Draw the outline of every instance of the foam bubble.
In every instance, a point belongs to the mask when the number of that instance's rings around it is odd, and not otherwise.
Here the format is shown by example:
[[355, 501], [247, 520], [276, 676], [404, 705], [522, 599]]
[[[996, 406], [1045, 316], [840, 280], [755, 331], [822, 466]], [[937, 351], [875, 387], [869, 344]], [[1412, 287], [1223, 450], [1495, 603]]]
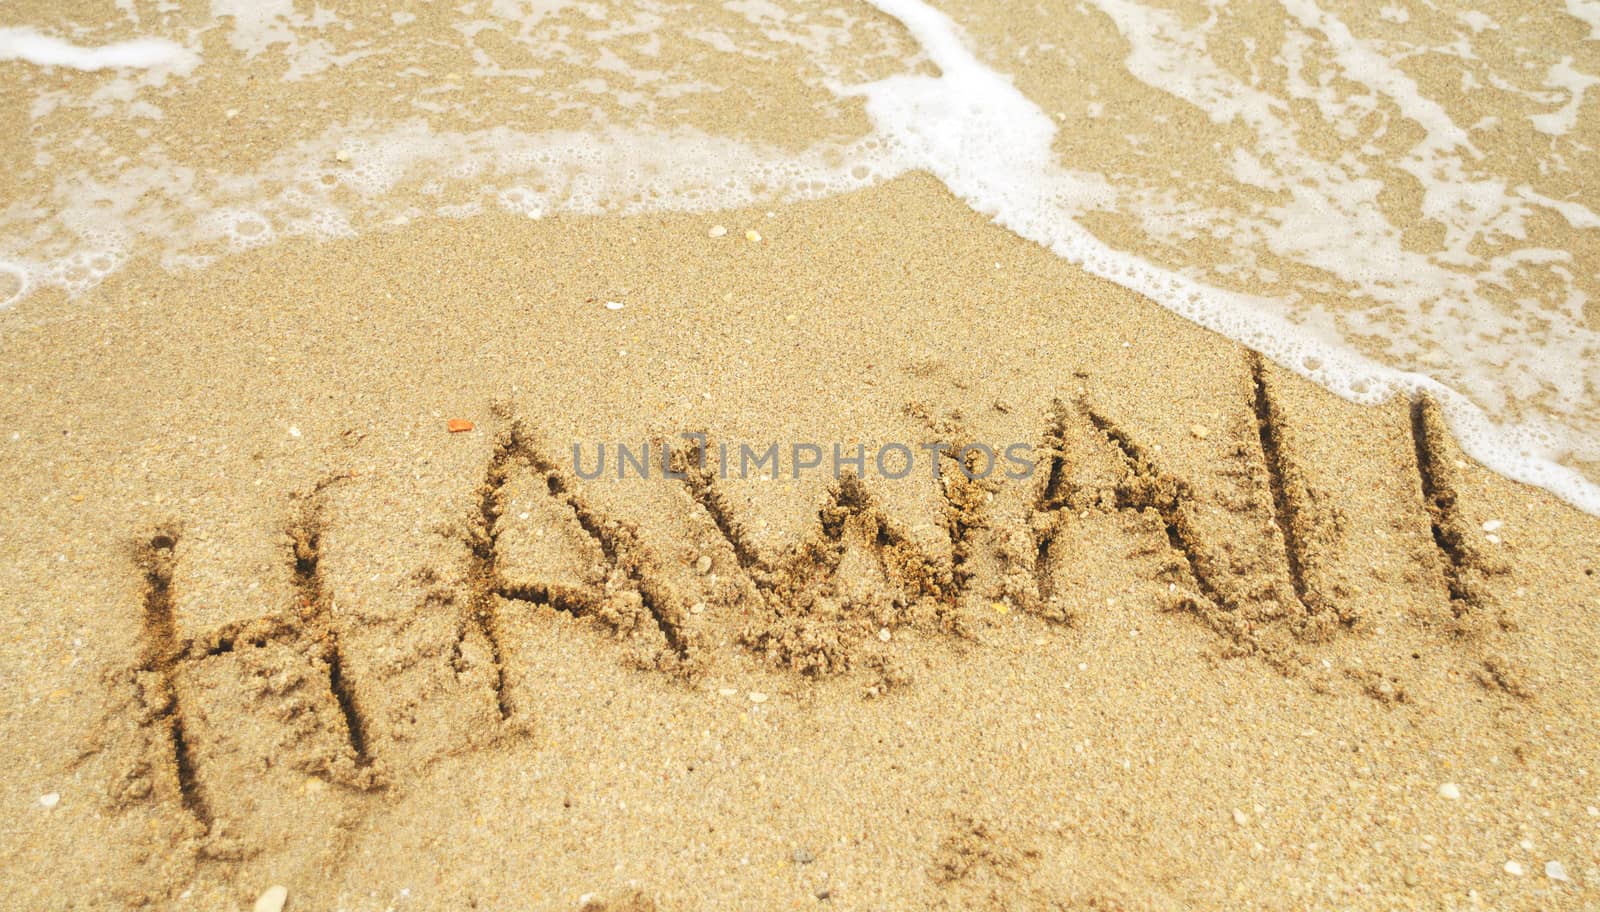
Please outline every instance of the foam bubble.
[[499, 192], [495, 197], [502, 209], [536, 219], [543, 216], [547, 204], [541, 195], [534, 191], [522, 186], [513, 186]]
[[243, 208], [223, 207], [207, 213], [200, 221], [199, 229], [202, 236], [223, 240], [232, 252], [240, 252], [267, 245], [273, 241], [277, 233], [268, 217], [257, 211]]

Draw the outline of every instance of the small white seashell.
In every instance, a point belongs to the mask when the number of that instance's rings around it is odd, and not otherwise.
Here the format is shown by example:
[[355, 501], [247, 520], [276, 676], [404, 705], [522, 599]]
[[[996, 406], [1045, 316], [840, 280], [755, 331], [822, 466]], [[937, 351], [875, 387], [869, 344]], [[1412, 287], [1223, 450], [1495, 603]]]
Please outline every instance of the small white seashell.
[[259, 895], [253, 906], [254, 912], [282, 912], [287, 899], [288, 891], [284, 885], [273, 885]]

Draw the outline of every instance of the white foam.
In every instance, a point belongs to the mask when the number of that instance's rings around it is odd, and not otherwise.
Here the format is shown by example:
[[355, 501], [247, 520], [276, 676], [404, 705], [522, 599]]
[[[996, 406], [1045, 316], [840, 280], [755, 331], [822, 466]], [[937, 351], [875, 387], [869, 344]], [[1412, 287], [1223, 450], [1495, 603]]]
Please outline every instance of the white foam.
[[148, 69], [162, 67], [185, 71], [191, 69], [199, 59], [194, 53], [171, 41], [151, 38], [134, 39], [97, 47], [83, 47], [42, 33], [31, 27], [0, 28], [0, 61], [20, 60], [42, 66], [59, 66], [86, 71], [122, 68]]
[[[1466, 29], [1514, 32], [1519, 20], [1448, 15], [1452, 46], [1429, 49], [1359, 35], [1315, 0], [1282, 0], [1288, 14], [1278, 47], [1246, 40], [1251, 76], [1209, 52], [1232, 13], [1213, 3], [1202, 17], [1127, 0], [1094, 0], [1062, 15], [1106, 16], [1125, 41], [1127, 75], [1199, 113], [1196, 136], [1244, 135], [1232, 145], [1217, 144], [1219, 180], [1249, 193], [1249, 207], [1187, 193], [1177, 160], [1167, 182], [1126, 173], [1111, 160], [1058, 161], [1057, 123], [999, 72], [981, 63], [953, 21], [920, 0], [872, 0], [914, 36], [921, 54], [893, 32], [891, 65], [920, 73], [924, 56], [941, 71], [840, 88], [842, 73], [882, 73], [850, 44], [857, 23], [883, 24], [841, 8], [824, 18], [768, 0], [734, 0], [718, 27], [678, 29], [696, 47], [768, 61], [774, 45], [807, 55], [809, 82], [864, 101], [875, 131], [852, 142], [822, 142], [797, 152], [695, 131], [617, 125], [581, 131], [528, 133], [501, 126], [448, 133], [422, 120], [337, 122], [233, 174], [192, 166], [155, 143], [87, 169], [67, 142], [35, 144], [39, 195], [0, 206], [0, 309], [45, 286], [82, 293], [137, 251], [152, 248], [169, 269], [202, 268], [220, 256], [292, 237], [340, 238], [432, 217], [465, 218], [495, 210], [529, 217], [717, 210], [844, 193], [921, 168], [976, 210], [1098, 275], [1138, 291], [1191, 320], [1250, 346], [1339, 394], [1364, 403], [1423, 390], [1439, 398], [1466, 450], [1507, 475], [1545, 487], [1599, 514], [1597, 489], [1559, 460], [1600, 460], [1592, 391], [1600, 386], [1600, 334], [1588, 327], [1576, 247], [1539, 246], [1555, 212], [1575, 231], [1600, 228], [1591, 198], [1556, 181], [1512, 184], [1487, 169], [1472, 139], [1486, 124], [1460, 125], [1401, 68], [1410, 50], [1473, 57]], [[563, 42], [561, 17], [593, 13], [580, 0], [498, 0], [458, 7], [454, 27], [468, 39], [490, 28], [524, 45], [535, 67], [509, 67], [477, 47], [463, 70], [529, 92], [554, 60], [606, 74], [556, 89], [602, 92], [624, 110], [715, 88], [693, 74], [657, 69], [661, 16], [624, 17], [589, 35], [617, 39], [580, 52]], [[348, 25], [327, 10], [278, 0], [211, 0], [218, 22], [185, 34], [189, 47], [220, 47], [204, 33], [216, 28], [239, 62], [267, 54], [288, 79], [336, 80], [334, 64], [368, 53], [388, 53], [406, 79], [435, 81], [411, 100], [416, 109], [496, 123], [452, 99], [466, 94], [458, 72], [439, 77], [382, 42], [336, 43]], [[169, 41], [165, 58], [126, 53], [151, 41], [82, 49], [58, 41], [39, 58], [110, 66], [148, 59], [150, 67], [73, 93], [40, 86], [31, 100], [35, 119], [72, 104], [96, 117], [157, 118], [174, 94], [163, 80], [194, 67], [197, 57]], [[1573, 171], [1591, 76], [1552, 55], [1529, 74], [1545, 73], [1545, 90], [1523, 87], [1482, 65], [1461, 77], [1528, 100], [1534, 124], [1557, 139], [1539, 171]], [[1187, 135], [1163, 113], [1144, 114], [1137, 94], [1101, 94], [1096, 74], [1083, 74], [1095, 129], [1125, 123], [1139, 155], [1164, 155], [1151, 141]], [[1226, 251], [1212, 263], [1173, 267], [1109, 245], [1085, 228], [1090, 216], [1112, 213], [1151, 240], [1149, 258], [1206, 238]], [[1374, 166], [1402, 168], [1421, 187], [1420, 222], [1443, 227], [1437, 250], [1411, 242], [1385, 214], [1382, 195], [1395, 184]], [[1520, 310], [1491, 300], [1538, 284], [1543, 295]], [[1058, 46], [1023, 42], [1013, 57], [1031, 66]], [[1289, 290], [1276, 297], [1248, 293], [1283, 276]], [[1337, 295], [1349, 308], [1316, 307], [1307, 292]], [[1399, 152], [1375, 147], [1381, 137], [1412, 137]], [[1378, 17], [1404, 23], [1413, 15], [1394, 5]], [[1593, 0], [1567, 0], [1569, 13], [1588, 15]], [[1281, 68], [1281, 80], [1259, 78], [1258, 65]], [[564, 110], [590, 107], [580, 99], [559, 97]], [[1415, 6], [1419, 29], [1432, 15]]]
[[[858, 189], [900, 173], [879, 142], [871, 138], [855, 143], [826, 143], [795, 153], [691, 130], [611, 129], [594, 132], [524, 133], [502, 127], [462, 133], [436, 131], [420, 119], [380, 128], [367, 124], [338, 125], [309, 140], [292, 145], [251, 171], [201, 175], [151, 151], [139, 166], [124, 168], [114, 180], [95, 179], [82, 171], [61, 176], [45, 202], [54, 212], [47, 222], [36, 207], [0, 210], [0, 226], [11, 229], [26, 225], [47, 242], [20, 245], [0, 234], [0, 262], [12, 262], [23, 287], [5, 302], [50, 285], [76, 295], [92, 287], [124, 261], [127, 250], [155, 245], [164, 264], [174, 269], [209, 264], [219, 252], [240, 252], [299, 235], [326, 240], [411, 221], [425, 214], [448, 218], [468, 218], [493, 207], [532, 217], [558, 212], [590, 215], [713, 210], [829, 196]], [[420, 196], [430, 201], [428, 212], [396, 202]]]
[[275, 239], [276, 232], [271, 221], [261, 213], [249, 208], [231, 207], [222, 207], [209, 211], [201, 218], [197, 227], [200, 238], [204, 240], [219, 240], [226, 243], [231, 252], [240, 252], [269, 244]]
[[1595, 0], [1566, 0], [1566, 9], [1567, 13], [1588, 25], [1591, 30], [1587, 40], [1600, 40], [1600, 3]]
[[1579, 109], [1582, 105], [1587, 89], [1600, 84], [1600, 77], [1577, 70], [1573, 65], [1573, 58], [1568, 56], [1550, 67], [1544, 80], [1547, 86], [1564, 91], [1568, 99], [1559, 110], [1529, 117], [1537, 130], [1550, 135], [1559, 136], [1571, 132], [1577, 123]]
[[[1506, 476], [1551, 490], [1587, 512], [1600, 514], [1600, 488], [1559, 462], [1563, 444], [1541, 428], [1498, 425], [1464, 395], [1429, 377], [1388, 367], [1355, 352], [1339, 338], [1286, 319], [1273, 301], [1210, 287], [1107, 246], [1074, 219], [1103, 205], [1107, 187], [1093, 177], [1064, 170], [1052, 160], [1053, 122], [1007, 80], [975, 59], [949, 18], [919, 0], [869, 0], [905, 25], [941, 72], [939, 76], [897, 76], [850, 90], [865, 97], [872, 121], [904, 158], [901, 166], [928, 169], [969, 206], [1091, 272], [1143, 294], [1192, 321], [1246, 344], [1285, 366], [1352, 400], [1373, 404], [1399, 392], [1426, 392], [1439, 400], [1464, 450]], [[1320, 29], [1331, 30], [1345, 66], [1370, 80], [1427, 125], [1435, 146], [1455, 146], [1465, 141], [1442, 111], [1418, 94], [1413, 83], [1379, 63], [1306, 0], [1289, 0], [1289, 5]], [[1249, 94], [1223, 92], [1194, 75], [1205, 64], [1186, 57], [1180, 73], [1167, 58], [1155, 57], [1141, 64], [1150, 71], [1176, 73], [1180, 82], [1228, 116], [1273, 120], [1273, 101]], [[1122, 12], [1131, 14], [1130, 4], [1117, 3]]]

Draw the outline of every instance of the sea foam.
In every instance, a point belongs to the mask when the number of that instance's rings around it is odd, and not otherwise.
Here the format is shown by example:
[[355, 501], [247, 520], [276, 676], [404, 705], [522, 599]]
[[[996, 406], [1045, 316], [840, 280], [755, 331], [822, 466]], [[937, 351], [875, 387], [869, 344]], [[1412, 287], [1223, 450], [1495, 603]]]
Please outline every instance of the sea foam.
[[150, 38], [136, 39], [95, 47], [79, 46], [28, 27], [0, 28], [0, 61], [19, 60], [42, 66], [59, 66], [85, 71], [122, 68], [146, 69], [161, 66], [184, 70], [191, 68], [199, 58], [190, 51], [172, 41]]
[[[1438, 399], [1464, 451], [1499, 473], [1551, 491], [1587, 512], [1600, 515], [1600, 487], [1551, 457], [1563, 446], [1549, 431], [1527, 425], [1507, 426], [1496, 423], [1466, 397], [1422, 373], [1397, 370], [1364, 357], [1339, 340], [1277, 316], [1268, 301], [1209, 286], [1108, 246], [1074, 219], [1101, 204], [1106, 188], [1096, 175], [1075, 174], [1056, 165], [1050, 146], [1056, 129], [1050, 118], [1003, 76], [978, 61], [949, 17], [918, 0], [869, 0], [904, 24], [940, 71], [939, 76], [899, 76], [847, 90], [865, 96], [873, 122], [904, 158], [898, 166], [928, 170], [975, 210], [1096, 275], [1139, 292], [1192, 321], [1238, 341], [1348, 399], [1373, 405], [1397, 393], [1426, 393]], [[1363, 51], [1350, 51], [1354, 65], [1380, 81], [1437, 133], [1437, 143], [1460, 142], [1446, 116], [1417, 95], [1414, 86]], [[1300, 0], [1289, 0], [1304, 15], [1313, 15]]]
[[[80, 46], [26, 28], [0, 29], [0, 59], [83, 70], [74, 83], [34, 81], [35, 195], [0, 206], [0, 309], [48, 286], [82, 294], [133, 256], [154, 252], [169, 269], [203, 268], [218, 257], [299, 236], [332, 241], [429, 217], [466, 218], [494, 208], [528, 217], [715, 210], [844, 194], [916, 169], [933, 174], [972, 209], [1094, 274], [1139, 292], [1185, 318], [1240, 342], [1344, 397], [1364, 403], [1423, 392], [1438, 398], [1465, 450], [1490, 467], [1600, 515], [1600, 490], [1570, 464], [1600, 461], [1594, 401], [1600, 336], [1586, 324], [1581, 245], [1543, 242], [1552, 215], [1573, 232], [1600, 229], [1600, 215], [1558, 179], [1578, 154], [1593, 55], [1564, 47], [1519, 84], [1477, 64], [1470, 36], [1503, 29], [1487, 16], [1445, 17], [1456, 38], [1430, 50], [1463, 63], [1463, 88], [1485, 81], [1527, 103], [1527, 126], [1551, 145], [1537, 167], [1558, 180], [1510, 181], [1488, 168], [1476, 130], [1433, 98], [1401, 64], [1396, 42], [1374, 42], [1314, 0], [1282, 0], [1284, 40], [1269, 52], [1283, 79], [1266, 82], [1213, 54], [1220, 13], [1199, 17], [1130, 0], [1094, 0], [1051, 16], [1104, 30], [1088, 59], [1143, 87], [1134, 100], [1099, 94], [1098, 73], [1069, 79], [1049, 114], [1029, 60], [1063, 49], [1048, 36], [1029, 36], [1008, 55], [921, 0], [870, 0], [883, 18], [851, 8], [790, 9], [781, 1], [730, 5], [719, 24], [663, 20], [641, 5], [627, 25], [608, 25], [583, 3], [505, 4], [458, 12], [459, 55], [446, 54], [406, 16], [356, 28], [330, 11], [217, 0], [218, 21], [169, 37]], [[710, 92], [748, 89], [737, 78], [788, 54], [810, 70], [797, 80], [828, 101], [808, 112], [823, 126], [863, 107], [871, 129], [795, 147], [650, 118]], [[286, 122], [284, 111], [252, 111], [248, 92], [211, 125], [223, 145], [193, 159], [153, 137], [165, 104], [186, 111], [208, 80], [239, 66], [276, 68], [284, 80], [338, 82], [342, 94], [374, 104], [394, 96], [395, 79], [416, 89], [401, 110]], [[590, 111], [589, 127], [537, 129], [539, 116], [482, 116], [470, 79], [514, 87], [495, 99], [542, 98], [545, 121], [570, 110]], [[1206, 143], [1218, 165], [1206, 179], [1248, 191], [1240, 197], [1189, 195], [1180, 158], [1144, 152], [1149, 142]], [[1402, 171], [1417, 188], [1414, 219], [1439, 230], [1430, 250], [1383, 208], [1392, 184], [1378, 169]], [[1064, 103], [1102, 131], [1122, 129], [1110, 142], [1071, 146]], [[386, 60], [363, 96], [334, 65]], [[1097, 216], [1124, 218], [1152, 243], [1142, 247], [1099, 231]], [[230, 168], [234, 130], [258, 144], [268, 125], [275, 144]], [[1394, 27], [1419, 28], [1432, 11], [1393, 5], [1376, 14]], [[72, 109], [89, 113], [89, 127], [58, 137], [39, 126]], [[1164, 256], [1199, 239], [1223, 247], [1210, 265]], [[1154, 178], [1125, 169], [1117, 143], [1161, 165]], [[550, 81], [551, 59], [606, 77]], [[517, 42], [525, 58], [485, 50], [479, 35]], [[567, 18], [589, 21], [593, 47], [573, 44]], [[120, 123], [121, 147], [95, 131], [102, 117]], [[1567, 0], [1574, 21], [1594, 22], [1589, 0]], [[1201, 114], [1200, 123], [1172, 124], [1172, 105]], [[1515, 308], [1503, 301], [1522, 288], [1543, 295]], [[1377, 147], [1392, 134], [1412, 137], [1397, 152]], [[1283, 269], [1302, 269], [1312, 280], [1282, 279]], [[203, 62], [188, 47], [220, 56]]]

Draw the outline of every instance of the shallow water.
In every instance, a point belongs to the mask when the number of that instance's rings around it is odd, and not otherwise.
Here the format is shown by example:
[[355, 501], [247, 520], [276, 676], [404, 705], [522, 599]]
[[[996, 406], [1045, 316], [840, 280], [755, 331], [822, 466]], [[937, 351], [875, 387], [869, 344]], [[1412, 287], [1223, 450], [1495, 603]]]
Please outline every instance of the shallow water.
[[200, 269], [217, 257], [291, 236], [341, 237], [425, 217], [463, 218], [496, 207], [528, 215], [703, 210], [838, 194], [915, 169], [929, 170], [972, 207], [1027, 238], [1256, 349], [1347, 397], [1373, 402], [1399, 391], [1440, 396], [1467, 450], [1490, 466], [1600, 514], [1600, 223], [1595, 142], [1600, 131], [1600, 5], [1590, 0], [1448, 9], [1422, 3], [1242, 2], [924, 3], [919, 0], [688, 3], [485, 0], [399, 12], [232, 0], [178, 6], [123, 0], [112, 19], [68, 4], [19, 3], [0, 13], [0, 65], [11, 168], [0, 180], [0, 301], [15, 307], [41, 287], [82, 294], [132, 256], [151, 252], [171, 269]]

